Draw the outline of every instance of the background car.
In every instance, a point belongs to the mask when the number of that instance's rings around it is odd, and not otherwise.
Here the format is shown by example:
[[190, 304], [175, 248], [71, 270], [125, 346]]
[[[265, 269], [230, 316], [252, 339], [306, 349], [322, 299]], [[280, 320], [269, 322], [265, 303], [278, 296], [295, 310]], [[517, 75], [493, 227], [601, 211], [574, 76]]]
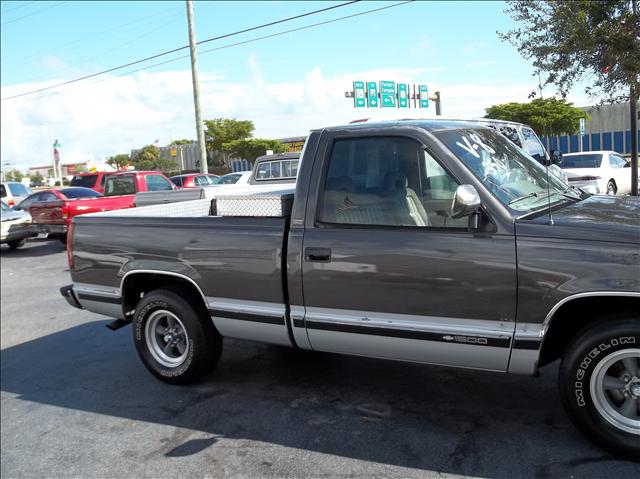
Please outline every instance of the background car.
[[569, 153], [564, 155], [561, 167], [567, 175], [569, 184], [578, 187], [591, 194], [625, 195], [630, 193], [631, 187], [631, 173], [630, 164], [619, 154], [613, 151], [592, 151], [579, 153]]
[[247, 171], [245, 172], [239, 172], [229, 173], [219, 177], [218, 182], [215, 184], [219, 186], [228, 185], [248, 185], [251, 175], [252, 171]]
[[104, 205], [99, 205], [90, 201], [99, 198], [103, 198], [101, 194], [90, 188], [74, 187], [44, 190], [34, 193], [17, 205], [15, 209], [27, 212], [31, 215], [33, 230], [37, 233], [53, 235], [65, 243], [69, 225], [74, 216], [93, 212], [104, 211]]
[[31, 189], [23, 184], [18, 182], [4, 182], [0, 184], [0, 196], [1, 200], [5, 202], [7, 206], [11, 207], [19, 203], [32, 193]]
[[192, 173], [188, 174], [178, 175], [170, 177], [170, 180], [177, 186], [183, 188], [205, 187], [217, 184], [219, 177], [218, 175], [210, 174]]
[[1, 211], [0, 216], [1, 221], [0, 232], [0, 243], [5, 243], [12, 249], [16, 249], [23, 245], [28, 237], [35, 236], [36, 232], [31, 228], [31, 217], [28, 212], [15, 210], [11, 208], [2, 200], [0, 204]]

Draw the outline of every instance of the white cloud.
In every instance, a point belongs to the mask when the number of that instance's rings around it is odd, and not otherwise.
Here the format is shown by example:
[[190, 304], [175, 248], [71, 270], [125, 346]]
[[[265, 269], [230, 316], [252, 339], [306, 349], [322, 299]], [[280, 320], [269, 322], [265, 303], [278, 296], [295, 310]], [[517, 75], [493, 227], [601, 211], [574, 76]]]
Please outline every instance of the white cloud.
[[[156, 73], [142, 72], [88, 85], [78, 84], [61, 94], [31, 100], [22, 98], [3, 102], [1, 110], [1, 157], [22, 169], [50, 162], [49, 132], [62, 143], [62, 163], [99, 159], [148, 144], [159, 138], [161, 144], [166, 144], [173, 138], [195, 138], [193, 103], [190, 70]], [[425, 77], [425, 73], [442, 70], [434, 68], [380, 69], [327, 76], [318, 65], [301, 78], [280, 82], [269, 82], [262, 74], [258, 60], [254, 55], [248, 58], [250, 80], [244, 83], [229, 82], [220, 72], [201, 73], [202, 116], [206, 119], [221, 117], [253, 120], [256, 127], [255, 136], [275, 138], [304, 135], [311, 129], [331, 125], [342, 124], [358, 118], [435, 117], [435, 106], [425, 110], [354, 109], [352, 100], [343, 97], [354, 79], [392, 79], [398, 82], [415, 83]], [[443, 111], [444, 116], [471, 117], [483, 116], [485, 107], [508, 101], [527, 101], [527, 95], [536, 86], [532, 84], [498, 84], [486, 85], [470, 83], [430, 84], [430, 91], [442, 91]], [[1, 89], [2, 98], [56, 83], [52, 82], [6, 86]]]

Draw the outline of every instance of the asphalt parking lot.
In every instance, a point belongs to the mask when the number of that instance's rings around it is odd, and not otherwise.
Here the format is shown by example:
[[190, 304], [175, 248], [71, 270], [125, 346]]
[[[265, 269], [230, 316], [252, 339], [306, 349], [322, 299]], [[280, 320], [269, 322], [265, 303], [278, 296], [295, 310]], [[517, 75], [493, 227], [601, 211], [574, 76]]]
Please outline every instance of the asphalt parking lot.
[[1, 246], [1, 473], [2, 478], [113, 477], [288, 477], [381, 477], [418, 478], [450, 475], [494, 478], [535, 477], [640, 477], [640, 465], [617, 460], [584, 440], [565, 417], [555, 386], [557, 365], [545, 369], [541, 378], [520, 377], [291, 350], [247, 342], [226, 340], [222, 359], [216, 371], [201, 385], [186, 387], [169, 386], [153, 378], [143, 367], [134, 351], [129, 327], [112, 332], [105, 328], [106, 318], [69, 307], [57, 290], [70, 282], [63, 245], [56, 241], [33, 240], [17, 252]]

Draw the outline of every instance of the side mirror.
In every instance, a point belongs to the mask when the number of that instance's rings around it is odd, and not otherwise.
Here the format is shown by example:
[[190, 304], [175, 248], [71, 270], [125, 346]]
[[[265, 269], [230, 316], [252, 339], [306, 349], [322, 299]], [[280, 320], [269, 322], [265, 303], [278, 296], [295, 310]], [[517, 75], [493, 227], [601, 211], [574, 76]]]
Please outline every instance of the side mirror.
[[631, 163], [630, 162], [626, 162], [623, 167], [625, 168], [629, 168], [631, 167]]
[[551, 155], [551, 163], [557, 165], [561, 165], [563, 161], [563, 156], [561, 151], [557, 150], [552, 150]]
[[456, 219], [471, 215], [477, 211], [481, 204], [480, 198], [478, 193], [474, 186], [466, 184], [464, 185], [459, 185], [456, 189], [451, 208], [451, 218]]

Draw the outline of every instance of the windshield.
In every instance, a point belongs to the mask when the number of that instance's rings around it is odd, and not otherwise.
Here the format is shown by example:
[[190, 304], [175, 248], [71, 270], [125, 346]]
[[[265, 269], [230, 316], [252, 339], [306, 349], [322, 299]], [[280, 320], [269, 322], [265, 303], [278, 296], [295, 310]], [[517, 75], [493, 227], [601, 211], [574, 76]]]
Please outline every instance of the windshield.
[[547, 173], [544, 167], [501, 135], [491, 129], [460, 129], [458, 130], [446, 130], [434, 133], [473, 173], [495, 197], [507, 207], [517, 212], [531, 212], [545, 206], [548, 201], [555, 203], [570, 197], [576, 199], [580, 198], [576, 193], [572, 193], [566, 184], [552, 174], [548, 175], [550, 198], [547, 192]]
[[563, 169], [574, 168], [600, 168], [602, 162], [603, 156], [602, 154], [585, 154], [581, 155], [563, 155], [563, 161], [561, 166]]

